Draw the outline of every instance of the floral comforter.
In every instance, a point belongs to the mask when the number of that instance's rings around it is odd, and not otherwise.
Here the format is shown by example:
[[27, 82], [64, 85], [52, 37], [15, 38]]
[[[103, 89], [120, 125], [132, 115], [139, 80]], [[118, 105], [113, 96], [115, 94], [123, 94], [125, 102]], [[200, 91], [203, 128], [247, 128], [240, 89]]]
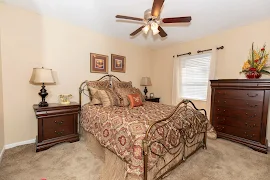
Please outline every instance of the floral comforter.
[[175, 108], [174, 106], [166, 105], [158, 103], [148, 102], [144, 102], [143, 106], [138, 107], [134, 108], [124, 107], [104, 107], [100, 105], [93, 105], [87, 104], [82, 107], [81, 120], [81, 126], [88, 132], [89, 132], [95, 136], [102, 146], [106, 147], [117, 155], [124, 160], [127, 164], [127, 173], [136, 176], [143, 176], [143, 171], [142, 142], [145, 136], [146, 131], [152, 123], [163, 118], [167, 117], [172, 113]]

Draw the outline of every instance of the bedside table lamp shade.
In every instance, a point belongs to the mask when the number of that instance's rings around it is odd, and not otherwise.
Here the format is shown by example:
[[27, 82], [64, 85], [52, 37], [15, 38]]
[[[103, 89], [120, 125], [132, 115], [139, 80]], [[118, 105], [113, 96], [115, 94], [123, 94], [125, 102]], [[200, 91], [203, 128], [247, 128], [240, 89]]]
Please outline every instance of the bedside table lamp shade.
[[50, 84], [55, 83], [55, 82], [52, 75], [52, 69], [38, 68], [33, 68], [32, 76], [31, 77], [30, 82], [34, 84]]
[[54, 84], [55, 82], [52, 73], [52, 69], [48, 69], [41, 67], [43, 68], [33, 68], [32, 77], [31, 75], [30, 83], [35, 84], [42, 84], [42, 88], [39, 93], [39, 94], [42, 98], [42, 100], [39, 104], [40, 107], [44, 107], [48, 106], [48, 104], [45, 100], [45, 98], [48, 94], [44, 84]]
[[140, 84], [141, 86], [145, 86], [144, 92], [146, 97], [147, 97], [147, 91], [148, 93], [147, 86], [152, 86], [151, 80], [150, 77], [142, 77]]

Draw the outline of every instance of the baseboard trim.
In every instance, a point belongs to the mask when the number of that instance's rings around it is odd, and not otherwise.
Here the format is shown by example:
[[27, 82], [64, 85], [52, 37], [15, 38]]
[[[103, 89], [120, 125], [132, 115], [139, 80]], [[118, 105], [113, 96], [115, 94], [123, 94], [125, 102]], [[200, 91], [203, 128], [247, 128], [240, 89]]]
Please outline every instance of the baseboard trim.
[[0, 153], [0, 164], [2, 160], [2, 158], [3, 156], [5, 151], [5, 147], [3, 147]]
[[5, 149], [8, 149], [23, 145], [25, 145], [35, 143], [36, 139], [30, 139], [32, 140], [23, 141], [15, 143], [5, 145]]

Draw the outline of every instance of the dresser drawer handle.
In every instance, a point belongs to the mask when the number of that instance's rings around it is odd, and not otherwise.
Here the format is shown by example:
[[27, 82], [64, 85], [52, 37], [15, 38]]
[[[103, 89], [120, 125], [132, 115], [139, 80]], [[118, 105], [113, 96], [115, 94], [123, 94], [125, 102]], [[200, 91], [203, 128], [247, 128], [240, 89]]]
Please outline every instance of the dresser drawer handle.
[[64, 130], [63, 130], [59, 132], [57, 131], [54, 132], [58, 135], [62, 135], [64, 132]]
[[59, 121], [54, 121], [55, 123], [60, 125], [63, 124], [63, 121], [57, 122]]
[[258, 95], [259, 94], [251, 95], [248, 93], [247, 92], [247, 96], [252, 97], [257, 97]]
[[250, 125], [249, 126], [247, 122], [246, 121], [245, 126], [246, 126], [250, 128], [252, 128], [256, 127], [256, 124]]
[[246, 105], [248, 105], [250, 107], [254, 108], [258, 106], [259, 105], [249, 105], [249, 103], [246, 103]]
[[248, 113], [244, 113], [251, 118], [253, 118], [257, 116], [256, 114], [249, 116]]

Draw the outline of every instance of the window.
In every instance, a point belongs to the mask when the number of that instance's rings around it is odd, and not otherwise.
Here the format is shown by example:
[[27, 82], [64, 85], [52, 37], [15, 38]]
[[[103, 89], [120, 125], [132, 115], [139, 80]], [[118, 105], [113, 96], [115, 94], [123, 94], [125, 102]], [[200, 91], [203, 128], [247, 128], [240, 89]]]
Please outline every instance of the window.
[[207, 93], [209, 77], [211, 54], [202, 54], [204, 55], [200, 55], [192, 56], [181, 59], [180, 66], [180, 76], [181, 74], [180, 81], [180, 95], [182, 99], [202, 100], [206, 101], [207, 97]]

